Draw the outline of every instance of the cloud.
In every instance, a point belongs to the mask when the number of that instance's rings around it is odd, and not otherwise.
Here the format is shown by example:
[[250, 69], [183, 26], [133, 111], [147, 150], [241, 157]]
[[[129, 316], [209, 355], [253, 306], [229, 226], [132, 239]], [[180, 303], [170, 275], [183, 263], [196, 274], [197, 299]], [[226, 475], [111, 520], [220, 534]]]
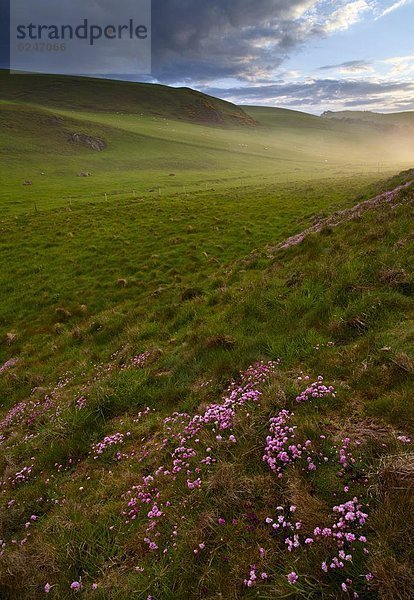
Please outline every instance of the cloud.
[[235, 77], [254, 81], [258, 76], [271, 78], [273, 72], [286, 58], [289, 52], [304, 42], [309, 36], [320, 31], [312, 21], [303, 18], [306, 13], [317, 5], [319, 0], [216, 0], [201, 2], [197, 0], [153, 0], [153, 69], [155, 77], [166, 82], [195, 80], [201, 82], [216, 78]]
[[211, 88], [203, 90], [213, 95], [220, 93], [221, 97], [240, 104], [256, 104], [300, 109], [312, 112], [319, 112], [321, 106], [325, 110], [336, 110], [369, 106], [373, 109], [380, 110], [386, 106], [391, 110], [397, 110], [401, 105], [405, 105], [405, 110], [414, 109], [414, 82], [389, 81], [373, 79], [368, 80], [340, 79], [312, 79], [304, 82], [284, 82], [268, 85], [259, 86], [231, 88], [227, 90]]
[[411, 4], [412, 0], [399, 0], [390, 6], [381, 13], [377, 18], [378, 19], [379, 19], [386, 16], [391, 13], [406, 5]]
[[397, 57], [391, 57], [387, 59], [382, 60], [381, 63], [392, 67], [391, 74], [392, 75], [401, 77], [413, 75], [414, 71], [414, 54]]
[[374, 69], [371, 62], [364, 60], [353, 60], [338, 64], [330, 65], [326, 65], [319, 68], [320, 71], [329, 70], [334, 70], [339, 71], [342, 73], [355, 73], [371, 71]]
[[373, 9], [374, 5], [373, 3], [365, 0], [355, 0], [351, 2], [348, 2], [330, 15], [326, 21], [324, 29], [327, 33], [331, 33], [337, 31], [350, 29], [349, 28], [353, 25], [359, 22], [365, 13]]
[[311, 40], [326, 37], [336, 32], [348, 30], [375, 9], [377, 2], [373, 0], [267, 0], [211, 0], [204, 2], [197, 0], [153, 0], [153, 74], [156, 79], [169, 83], [204, 85], [215, 79], [231, 78], [250, 83], [255, 83], [274, 80], [281, 64]]

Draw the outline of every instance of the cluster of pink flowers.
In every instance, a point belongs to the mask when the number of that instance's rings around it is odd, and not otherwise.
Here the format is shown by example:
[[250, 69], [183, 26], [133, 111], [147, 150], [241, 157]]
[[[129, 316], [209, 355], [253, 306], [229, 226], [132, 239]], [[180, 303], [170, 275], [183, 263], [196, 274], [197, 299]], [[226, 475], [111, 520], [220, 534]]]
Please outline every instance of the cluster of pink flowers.
[[[326, 574], [329, 570], [345, 570], [347, 564], [351, 564], [353, 560], [353, 552], [358, 544], [362, 545], [364, 554], [368, 554], [367, 541], [366, 536], [362, 534], [361, 530], [367, 522], [368, 514], [363, 509], [356, 496], [353, 499], [342, 504], [333, 507], [333, 514], [337, 515], [332, 526], [328, 527], [316, 527], [313, 533], [315, 541], [332, 541], [336, 543], [337, 549], [336, 554], [322, 563], [321, 568]], [[353, 580], [348, 578], [341, 586], [343, 591], [351, 591], [349, 587], [353, 585]], [[372, 581], [373, 575], [369, 573], [364, 576], [367, 582]], [[358, 598], [359, 596], [357, 592], [353, 592], [353, 597]]]
[[[149, 552], [169, 552], [169, 542], [164, 540], [160, 524], [169, 512], [172, 503], [163, 497], [161, 481], [182, 482], [184, 494], [197, 494], [203, 483], [203, 474], [215, 461], [213, 448], [238, 443], [234, 431], [239, 413], [249, 415], [249, 407], [260, 402], [262, 395], [261, 387], [268, 381], [279, 365], [279, 361], [257, 363], [241, 373], [239, 381], [230, 384], [220, 402], [209, 404], [201, 413], [192, 417], [186, 413], [175, 413], [163, 420], [163, 440], [151, 441], [153, 452], [168, 449], [169, 456], [166, 466], [161, 465], [125, 493], [126, 506], [122, 514], [127, 525], [138, 521], [143, 528], [142, 543]], [[331, 557], [320, 566], [324, 572], [339, 570], [343, 572], [341, 590], [345, 593], [352, 592], [353, 580], [347, 577], [347, 566], [351, 564], [357, 545], [362, 545], [363, 552], [368, 553], [367, 540], [362, 530], [368, 517], [357, 497], [333, 507], [331, 516], [326, 526], [314, 528], [312, 532], [304, 533], [303, 521], [294, 517], [298, 506], [277, 506], [275, 516], [266, 518], [266, 524], [271, 526], [272, 535], [281, 535], [289, 553], [305, 550], [314, 544], [325, 544]], [[317, 457], [327, 461], [326, 457], [315, 452], [309, 439], [300, 443], [296, 439], [296, 429], [293, 423], [294, 413], [282, 409], [271, 420], [262, 461], [281, 479], [286, 468], [301, 459], [308, 473], [316, 470]], [[7, 427], [16, 422], [32, 423], [39, 416], [56, 407], [53, 398], [47, 395], [41, 402], [22, 402], [12, 409], [0, 425]], [[325, 398], [335, 398], [335, 388], [325, 385], [321, 376], [296, 397], [297, 404]], [[123, 433], [117, 432], [92, 445], [93, 458], [97, 459], [109, 448], [123, 445], [131, 432]], [[356, 462], [352, 454], [350, 438], [345, 438], [336, 453], [340, 468], [338, 475], [343, 478]], [[269, 576], [261, 567], [258, 560], [259, 567], [252, 564], [244, 584], [248, 589], [267, 581]], [[13, 486], [24, 482], [32, 475], [33, 463], [9, 478]], [[150, 361], [151, 353], [146, 352], [131, 359], [132, 366], [142, 368]], [[237, 525], [237, 520], [218, 517], [217, 524], [226, 530], [230, 524]], [[286, 575], [288, 583], [295, 585], [299, 579], [298, 573], [293, 571]], [[73, 581], [69, 588], [75, 592], [83, 591], [82, 581]], [[178, 534], [178, 524], [169, 530], [173, 548]], [[74, 403], [80, 411], [86, 404], [86, 399], [82, 394]], [[140, 463], [149, 453], [143, 444], [137, 457]], [[135, 423], [153, 411], [147, 407], [138, 414]], [[136, 453], [124, 454], [117, 452], [116, 459], [136, 458]], [[206, 545], [203, 541], [192, 551], [196, 555], [205, 550]], [[37, 518], [34, 514], [25, 526], [27, 531]], [[48, 594], [53, 587], [48, 582], [43, 588]], [[399, 436], [401, 443], [411, 443], [409, 438]], [[68, 384], [66, 379], [58, 383], [57, 389]], [[6, 544], [0, 539], [0, 557]], [[260, 559], [265, 556], [265, 548], [259, 548]], [[373, 575], [369, 572], [365, 577], [367, 582], [372, 581]], [[207, 434], [211, 447], [203, 444]], [[182, 498], [181, 505], [185, 507], [188, 499]], [[55, 464], [58, 471], [63, 470], [63, 465]], [[91, 589], [96, 589], [98, 584], [93, 584]], [[127, 427], [121, 420], [121, 427]]]
[[8, 412], [0, 423], [0, 432], [7, 433], [14, 432], [17, 425], [21, 424], [30, 427], [38, 420], [46, 415], [50, 421], [54, 421], [61, 411], [54, 398], [57, 388], [49, 395], [45, 395], [42, 399], [36, 400], [32, 398], [14, 405]]
[[132, 433], [128, 432], [124, 435], [123, 433], [118, 432], [108, 436], [107, 436], [101, 441], [92, 445], [92, 450], [94, 454], [94, 459], [96, 459], [105, 452], [107, 448], [122, 444], [124, 443], [125, 437], [129, 437]]
[[152, 355], [151, 351], [146, 351], [132, 358], [131, 361], [132, 366], [136, 368], [144, 368], [148, 363]]
[[[273, 532], [290, 532], [284, 541], [289, 552], [305, 548], [315, 543], [335, 543], [336, 553], [331, 559], [322, 563], [322, 569], [325, 573], [330, 570], [345, 569], [353, 560], [353, 552], [357, 544], [363, 544], [363, 553], [368, 554], [367, 541], [361, 530], [365, 525], [368, 517], [357, 497], [351, 500], [333, 507], [333, 515], [339, 515], [339, 518], [333, 518], [330, 526], [316, 527], [311, 535], [302, 533], [303, 523], [299, 520], [292, 522], [290, 515], [296, 512], [297, 506], [289, 507], [289, 516], [285, 516], [283, 507], [278, 507], [279, 514], [275, 519], [267, 516], [266, 523], [272, 526]], [[310, 451], [311, 442], [308, 440], [303, 446], [295, 443], [295, 427], [290, 423], [294, 414], [282, 409], [277, 416], [270, 421], [270, 434], [267, 438], [263, 459], [280, 478], [285, 467], [303, 456], [307, 456], [308, 470], [313, 471], [316, 467]], [[319, 377], [317, 381], [306, 388], [297, 398], [298, 403], [326, 397], [335, 397], [335, 389], [331, 386], [327, 387], [323, 383], [323, 378]], [[337, 459], [340, 465], [338, 476], [343, 477], [349, 473], [356, 462], [351, 449], [351, 440], [347, 436], [337, 450]], [[358, 598], [358, 593], [352, 590], [353, 580], [348, 578], [340, 584], [343, 592], [352, 592], [354, 598]], [[293, 572], [286, 576], [290, 584], [296, 584], [298, 576]], [[365, 577], [366, 582], [370, 582], [374, 576], [369, 572]], [[329, 459], [320, 453], [319, 457], [325, 461]], [[344, 492], [349, 492], [349, 485], [344, 485]], [[326, 435], [320, 435], [321, 440], [326, 440]], [[354, 442], [357, 447], [361, 442]]]
[[8, 478], [9, 479], [14, 487], [18, 485], [26, 482], [31, 476], [34, 465], [32, 463], [32, 465], [24, 467], [13, 476]]
[[77, 409], [80, 410], [84, 409], [86, 407], [87, 403], [87, 401], [85, 397], [84, 396], [80, 396], [76, 401], [75, 404]]
[[322, 376], [318, 376], [317, 381], [311, 384], [297, 396], [296, 401], [300, 403], [306, 402], [313, 399], [321, 399], [327, 397], [336, 398], [335, 388], [331, 386], [327, 386], [323, 383], [324, 379]]
[[241, 383], [234, 382], [229, 386], [221, 403], [215, 403], [208, 406], [203, 414], [194, 416], [185, 429], [185, 433], [193, 437], [199, 433], [206, 425], [213, 425], [213, 431], [219, 435], [223, 431], [233, 429], [235, 416], [238, 409], [249, 403], [258, 402], [263, 394], [258, 388], [266, 382], [275, 371], [279, 365], [281, 361], [258, 362], [241, 373]]
[[139, 412], [138, 413], [136, 417], [133, 420], [134, 423], [137, 423], [143, 418], [152, 412], [155, 412], [155, 409], [151, 409], [150, 407], [146, 407], [146, 408]]
[[[318, 543], [334, 543], [337, 549], [335, 555], [321, 564], [321, 569], [326, 573], [330, 570], [345, 570], [347, 565], [353, 562], [353, 552], [357, 544], [362, 544], [364, 553], [368, 553], [366, 536], [362, 534], [361, 529], [365, 526], [368, 516], [356, 496], [353, 499], [342, 504], [333, 507], [332, 511], [333, 517], [329, 525], [315, 528], [311, 534], [302, 533], [303, 524], [300, 520], [292, 521], [292, 516], [297, 510], [296, 506], [289, 506], [287, 515], [285, 507], [277, 506], [278, 515], [274, 518], [268, 516], [264, 522], [272, 527], [272, 532], [287, 535], [284, 540], [288, 550], [290, 552]], [[294, 585], [299, 579], [288, 574], [288, 581]], [[349, 590], [353, 583], [351, 579], [347, 579], [344, 583]], [[368, 583], [373, 577], [371, 572], [364, 577]], [[358, 594], [354, 592], [354, 598], [358, 598]]]
[[[166, 511], [172, 504], [168, 501], [163, 502], [156, 480], [167, 478], [173, 481], [181, 476], [188, 492], [194, 492], [202, 486], [202, 470], [215, 462], [211, 447], [202, 448], [199, 436], [203, 430], [212, 432], [219, 443], [223, 442], [222, 432], [228, 432], [228, 443], [235, 444], [237, 440], [233, 433], [234, 422], [237, 411], [249, 403], [259, 401], [261, 394], [258, 388], [267, 381], [280, 363], [279, 362], [258, 363], [241, 373], [240, 383], [232, 382], [220, 403], [210, 404], [203, 413], [192, 418], [186, 413], [175, 413], [170, 417], [165, 418], [163, 422], [166, 435], [160, 444], [162, 449], [172, 446], [170, 467], [161, 466], [151, 475], [145, 477], [140, 485], [134, 487], [125, 494], [128, 504], [124, 513], [127, 524], [137, 519], [140, 514], [146, 522], [145, 536], [144, 541], [150, 551], [158, 550], [160, 533], [157, 531], [160, 519], [164, 517]], [[144, 504], [151, 504], [154, 509], [144, 514], [141, 508]], [[176, 536], [178, 530], [174, 529], [172, 538]], [[165, 546], [164, 553], [169, 550]]]
[[293, 585], [296, 584], [299, 578], [296, 572], [292, 572], [288, 574], [287, 577], [288, 582]]
[[301, 543], [298, 532], [302, 529], [302, 521], [298, 520], [293, 522], [291, 521], [292, 517], [296, 512], [297, 508], [294, 504], [288, 508], [288, 514], [285, 514], [285, 509], [282, 505], [277, 507], [278, 514], [276, 518], [268, 517], [265, 519], [266, 524], [270, 525], [274, 534], [279, 533], [285, 535], [289, 532], [289, 536], [285, 538], [285, 542], [290, 552], [299, 547]]
[[286, 410], [281, 410], [276, 417], [270, 419], [270, 434], [266, 439], [266, 446], [264, 451], [263, 460], [273, 472], [277, 474], [278, 478], [282, 478], [284, 469], [289, 465], [302, 458], [306, 458], [308, 471], [313, 471], [317, 469], [311, 451], [311, 441], [307, 440], [304, 444], [295, 443], [295, 427], [289, 424], [294, 414]]
[[338, 453], [339, 457], [339, 462], [342, 468], [338, 472], [338, 477], [343, 477], [350, 468], [356, 464], [356, 460], [353, 456], [352, 452], [350, 448], [351, 444], [351, 440], [347, 436], [343, 441]]

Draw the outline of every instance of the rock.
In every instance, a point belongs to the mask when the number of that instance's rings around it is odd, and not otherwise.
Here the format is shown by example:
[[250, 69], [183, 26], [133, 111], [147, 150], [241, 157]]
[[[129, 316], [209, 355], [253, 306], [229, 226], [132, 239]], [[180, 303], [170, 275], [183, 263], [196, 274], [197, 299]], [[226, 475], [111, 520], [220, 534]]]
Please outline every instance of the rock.
[[33, 185], [33, 182], [31, 180], [27, 180], [23, 182], [24, 187], [25, 186], [29, 186]]
[[95, 151], [103, 151], [107, 146], [106, 142], [103, 139], [96, 137], [80, 133], [71, 133], [68, 139], [69, 142], [81, 145], [91, 149]]
[[55, 312], [57, 316], [58, 317], [63, 320], [67, 320], [71, 318], [72, 316], [71, 312], [66, 309], [62, 307], [57, 307], [59, 308], [56, 308]]
[[6, 344], [9, 346], [16, 342], [17, 338], [17, 334], [13, 333], [14, 332], [10, 332], [6, 334], [5, 339]]

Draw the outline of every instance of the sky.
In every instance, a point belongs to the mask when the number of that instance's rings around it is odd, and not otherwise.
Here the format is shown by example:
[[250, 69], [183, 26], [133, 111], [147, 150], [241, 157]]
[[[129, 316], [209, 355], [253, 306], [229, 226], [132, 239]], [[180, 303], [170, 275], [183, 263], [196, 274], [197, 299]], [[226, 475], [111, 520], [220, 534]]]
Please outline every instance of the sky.
[[[414, 0], [152, 0], [152, 76], [134, 76], [135, 80], [191, 87], [236, 103], [284, 107], [319, 114], [327, 110], [371, 110], [385, 112], [414, 110]], [[58, 0], [41, 0], [45, 8], [59, 6], [80, 18], [85, 6], [91, 6], [109, 18], [117, 13], [124, 17], [137, 12], [138, 0]], [[111, 77], [132, 79], [121, 75], [126, 58], [114, 45]], [[0, 0], [0, 16], [3, 23], [9, 20], [1, 13], [4, 2]], [[3, 34], [0, 38], [0, 48], [7, 43]], [[11, 0], [30, 6], [23, 0]], [[80, 48], [80, 62], [84, 62]]]
[[[318, 114], [326, 110], [371, 110], [384, 112], [414, 110], [414, 0], [320, 0], [208, 0], [153, 0], [153, 80], [174, 85], [186, 85], [240, 104], [256, 104], [289, 108]], [[181, 24], [176, 29], [170, 25], [176, 21]]]

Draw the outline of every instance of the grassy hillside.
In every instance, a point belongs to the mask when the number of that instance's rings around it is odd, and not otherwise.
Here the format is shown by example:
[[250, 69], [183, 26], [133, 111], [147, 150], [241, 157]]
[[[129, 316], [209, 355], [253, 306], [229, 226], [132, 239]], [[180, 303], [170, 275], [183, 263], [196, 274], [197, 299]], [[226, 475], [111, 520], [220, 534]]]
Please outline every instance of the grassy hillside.
[[[413, 161], [414, 139], [402, 132], [277, 109], [234, 106], [208, 99], [224, 119], [203, 122], [186, 108], [199, 106], [200, 96], [190, 91], [83, 79], [21, 76], [6, 78], [0, 89], [0, 155], [2, 174], [0, 205], [0, 598], [6, 600], [93, 598], [99, 600], [174, 600], [263, 598], [409, 600], [414, 596], [413, 449], [414, 298], [412, 221], [414, 205], [413, 169], [394, 175]], [[296, 246], [290, 237], [310, 228], [313, 232]], [[349, 212], [341, 212], [375, 196], [376, 200]]]
[[[253, 192], [258, 185], [285, 190], [287, 184], [326, 180], [359, 180], [361, 186], [410, 166], [414, 152], [413, 138], [355, 127], [291, 111], [247, 108], [241, 121], [235, 117], [240, 109], [217, 100], [217, 109], [224, 118], [213, 127], [209, 123], [189, 121], [186, 106], [194, 94], [188, 90], [173, 90], [163, 87], [76, 78], [33, 76], [3, 76], [0, 88], [0, 157], [6, 177], [0, 191], [0, 206], [4, 214], [15, 214], [96, 201], [121, 201], [133, 198], [148, 199], [155, 195], [167, 197], [216, 191], [227, 195], [251, 187]], [[104, 147], [99, 153], [85, 143], [72, 143], [72, 137], [78, 134], [103, 141]], [[261, 125], [246, 127], [245, 119], [260, 121]], [[90, 177], [79, 177], [88, 172]]]
[[385, 114], [366, 111], [341, 111], [337, 112], [327, 112], [322, 115], [325, 119], [352, 122], [365, 123], [384, 128], [392, 126], [402, 128], [404, 127], [412, 130], [414, 127], [414, 111], [410, 111], [399, 113], [389, 113]]
[[[216, 219], [211, 206], [201, 205], [195, 221], [191, 211], [175, 212], [175, 240], [154, 229], [156, 221], [166, 227], [170, 218], [163, 204], [137, 212], [133, 203], [111, 208], [55, 212], [53, 221], [41, 213], [2, 222], [6, 261], [21, 269], [5, 283], [7, 294], [26, 293], [15, 301], [16, 328], [3, 337], [3, 357], [9, 361], [0, 369], [4, 395], [1, 426], [3, 485], [1, 508], [3, 549], [0, 587], [2, 598], [44, 598], [45, 586], [52, 598], [72, 598], [78, 585], [86, 598], [311, 598], [411, 598], [414, 592], [412, 544], [412, 443], [414, 416], [412, 401], [414, 304], [413, 300], [413, 187], [333, 229], [326, 229], [294, 247], [278, 251], [277, 244], [293, 227], [280, 228], [271, 243], [257, 235], [250, 254], [238, 259], [247, 246], [224, 215]], [[153, 254], [138, 265], [127, 262], [152, 231]], [[250, 363], [280, 359], [282, 363], [260, 366], [238, 376]], [[382, 186], [386, 189], [413, 178], [412, 171]], [[221, 234], [223, 249], [212, 236], [216, 222]], [[12, 241], [19, 230], [24, 242], [18, 250]], [[143, 213], [155, 215], [145, 228], [141, 222]], [[255, 228], [259, 221], [245, 215], [247, 226]], [[227, 264], [217, 264], [226, 244]], [[224, 391], [232, 378], [237, 382], [229, 393]], [[12, 302], [6, 323], [13, 321]], [[135, 228], [135, 244], [127, 244]]]
[[209, 96], [188, 88], [174, 88], [158, 85], [94, 79], [83, 77], [73, 77], [49, 75], [29, 75], [17, 74], [9, 75], [7, 71], [0, 71], [0, 86], [2, 99], [39, 105], [43, 107], [62, 108], [72, 110], [76, 108], [80, 111], [121, 113], [160, 117], [214, 125], [256, 126], [254, 120], [244, 113], [243, 109], [225, 101]]

